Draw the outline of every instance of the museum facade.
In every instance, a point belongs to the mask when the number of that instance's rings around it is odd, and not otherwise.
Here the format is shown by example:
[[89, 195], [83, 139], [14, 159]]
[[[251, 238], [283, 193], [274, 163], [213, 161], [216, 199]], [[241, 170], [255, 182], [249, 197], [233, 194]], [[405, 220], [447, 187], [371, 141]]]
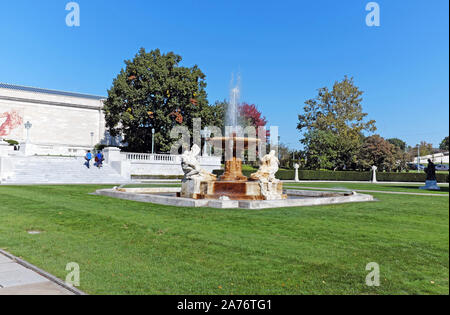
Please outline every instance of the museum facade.
[[84, 155], [86, 150], [91, 149], [97, 144], [117, 145], [117, 141], [109, 136], [106, 130], [103, 110], [103, 103], [106, 97], [29, 87], [0, 83], [0, 139], [17, 141], [21, 146], [26, 144], [28, 152], [35, 155], [72, 155], [79, 156]]

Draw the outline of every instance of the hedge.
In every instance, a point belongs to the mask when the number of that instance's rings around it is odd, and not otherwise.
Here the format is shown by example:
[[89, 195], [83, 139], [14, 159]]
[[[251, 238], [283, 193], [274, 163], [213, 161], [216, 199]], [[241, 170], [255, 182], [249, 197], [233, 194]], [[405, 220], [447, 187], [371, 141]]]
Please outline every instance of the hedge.
[[[372, 177], [372, 172], [342, 171], [305, 170], [299, 170], [299, 180], [318, 180], [341, 181], [370, 181]], [[377, 181], [394, 182], [426, 182], [426, 173], [399, 173], [377, 172]], [[277, 178], [283, 180], [293, 180], [295, 177], [295, 170], [280, 170], [276, 175]], [[449, 174], [438, 173], [436, 176], [439, 183], [449, 183]], [[220, 176], [223, 172], [223, 170], [217, 170], [213, 173]], [[243, 174], [248, 177], [253, 171], [243, 171]]]

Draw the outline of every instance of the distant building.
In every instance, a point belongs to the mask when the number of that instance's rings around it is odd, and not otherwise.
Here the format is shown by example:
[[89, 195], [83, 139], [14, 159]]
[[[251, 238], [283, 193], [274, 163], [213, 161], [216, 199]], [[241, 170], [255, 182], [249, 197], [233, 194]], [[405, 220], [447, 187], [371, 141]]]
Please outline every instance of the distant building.
[[419, 163], [418, 162], [418, 158], [416, 157], [413, 162], [415, 164], [426, 164], [428, 163], [428, 159], [430, 159], [433, 163], [438, 164], [449, 164], [449, 152], [445, 152], [441, 153], [438, 153], [430, 155], [424, 156], [419, 157], [420, 159]]
[[[8, 84], [0, 83], [0, 139], [9, 140], [14, 140], [22, 144], [28, 141], [28, 150], [31, 150], [33, 155], [83, 155], [86, 149], [90, 149], [98, 143], [116, 145], [118, 141], [111, 139], [106, 131], [103, 110], [103, 102], [106, 97], [21, 86]], [[32, 125], [28, 131], [25, 126], [28, 121]]]

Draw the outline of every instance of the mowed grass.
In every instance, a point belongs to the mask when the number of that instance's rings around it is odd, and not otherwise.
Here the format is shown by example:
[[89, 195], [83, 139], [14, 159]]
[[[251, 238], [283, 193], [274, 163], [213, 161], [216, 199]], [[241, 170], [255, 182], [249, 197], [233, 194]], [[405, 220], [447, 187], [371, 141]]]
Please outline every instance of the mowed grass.
[[[378, 202], [264, 210], [260, 211], [182, 208], [134, 202], [87, 194], [103, 186], [30, 186], [24, 187], [2, 186], [0, 190], [0, 247], [63, 279], [66, 275], [65, 266], [70, 262], [79, 263], [81, 271], [81, 289], [91, 294], [449, 294], [449, 201], [447, 197], [374, 194]], [[382, 284], [378, 287], [369, 287], [365, 285], [366, 265], [376, 261], [380, 266]], [[28, 235], [29, 230], [43, 231], [38, 235]]]

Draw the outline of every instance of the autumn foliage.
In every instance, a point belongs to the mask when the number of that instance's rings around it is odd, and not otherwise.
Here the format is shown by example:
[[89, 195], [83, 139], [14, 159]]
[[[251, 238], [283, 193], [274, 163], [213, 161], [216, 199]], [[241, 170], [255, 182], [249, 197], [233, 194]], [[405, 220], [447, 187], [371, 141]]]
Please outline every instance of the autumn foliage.
[[[248, 126], [253, 126], [257, 129], [256, 130], [258, 134], [258, 127], [263, 127], [267, 125], [267, 121], [265, 116], [262, 115], [262, 114], [257, 108], [255, 104], [251, 104], [243, 103], [239, 106], [239, 111], [241, 119], [243, 120], [243, 125]], [[269, 131], [266, 131], [266, 136], [269, 137], [270, 133]]]

